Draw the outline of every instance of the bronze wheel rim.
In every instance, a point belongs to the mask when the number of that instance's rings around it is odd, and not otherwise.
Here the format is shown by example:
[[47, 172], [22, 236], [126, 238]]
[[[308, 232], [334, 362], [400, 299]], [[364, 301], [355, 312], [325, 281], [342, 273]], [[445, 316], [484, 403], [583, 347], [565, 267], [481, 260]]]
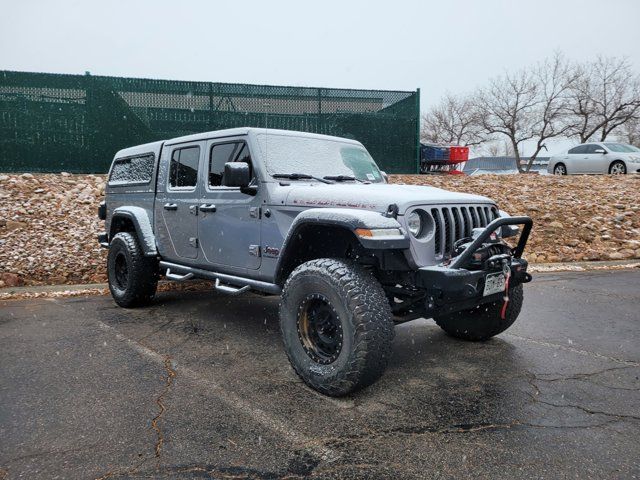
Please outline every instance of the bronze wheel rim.
[[334, 362], [338, 357], [342, 349], [343, 341], [343, 330], [339, 315], [326, 297], [320, 294], [310, 294], [302, 300], [298, 309], [297, 320], [297, 330], [299, 339], [304, 350], [311, 359], [320, 364], [329, 364]]

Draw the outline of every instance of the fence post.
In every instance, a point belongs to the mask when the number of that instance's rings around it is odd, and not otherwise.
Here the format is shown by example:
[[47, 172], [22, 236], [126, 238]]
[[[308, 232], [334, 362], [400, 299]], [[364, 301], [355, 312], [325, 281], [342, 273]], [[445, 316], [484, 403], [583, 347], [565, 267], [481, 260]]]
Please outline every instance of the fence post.
[[213, 102], [213, 84], [212, 82], [208, 82], [209, 98], [209, 106], [208, 125], [208, 129], [211, 130], [213, 129], [214, 103]]
[[416, 93], [416, 174], [420, 174], [420, 88], [417, 88]]
[[322, 117], [322, 88], [318, 88], [318, 94], [317, 92], [318, 102], [318, 121], [317, 125], [318, 131], [317, 133], [324, 133], [324, 127]]

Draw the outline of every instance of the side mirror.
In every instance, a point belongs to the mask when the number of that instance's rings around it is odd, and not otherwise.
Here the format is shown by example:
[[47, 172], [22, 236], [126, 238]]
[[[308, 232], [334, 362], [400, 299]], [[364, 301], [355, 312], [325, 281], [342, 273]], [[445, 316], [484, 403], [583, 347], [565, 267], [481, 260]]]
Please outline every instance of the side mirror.
[[251, 180], [249, 165], [243, 162], [229, 162], [225, 163], [224, 178], [224, 186], [244, 188], [248, 186]]
[[387, 173], [384, 171], [382, 171], [380, 172], [385, 181], [385, 183], [387, 183], [389, 182], [389, 178]]
[[604, 154], [608, 153], [604, 149], [600, 148], [601, 149], [596, 149], [595, 148], [594, 153], [600, 154]]

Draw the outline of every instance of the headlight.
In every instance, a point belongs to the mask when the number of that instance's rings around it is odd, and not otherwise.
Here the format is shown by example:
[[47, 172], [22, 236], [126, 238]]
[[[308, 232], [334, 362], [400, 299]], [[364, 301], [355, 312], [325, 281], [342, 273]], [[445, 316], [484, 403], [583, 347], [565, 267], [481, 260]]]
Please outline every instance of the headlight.
[[407, 220], [407, 227], [409, 231], [414, 237], [418, 237], [421, 232], [422, 228], [422, 221], [421, 216], [416, 210], [408, 215]]

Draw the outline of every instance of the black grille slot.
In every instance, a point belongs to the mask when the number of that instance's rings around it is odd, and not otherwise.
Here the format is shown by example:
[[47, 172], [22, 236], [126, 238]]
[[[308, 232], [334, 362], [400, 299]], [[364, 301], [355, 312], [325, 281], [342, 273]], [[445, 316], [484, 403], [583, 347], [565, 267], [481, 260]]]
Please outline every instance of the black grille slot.
[[445, 255], [446, 254], [452, 251], [451, 232], [451, 225], [450, 212], [448, 208], [443, 208], [441, 211], [442, 213], [444, 225], [443, 224], [445, 238], [444, 245], [445, 250], [444, 251]]
[[479, 223], [477, 215], [477, 213], [474, 207], [469, 207], [470, 214], [471, 216], [472, 228], [477, 228], [479, 227]]
[[482, 220], [482, 227], [484, 227], [488, 224], [484, 209], [482, 208], [484, 207], [478, 207], [479, 213]]
[[441, 244], [441, 230], [442, 232], [441, 219], [438, 209], [433, 208], [431, 211], [434, 220], [435, 226], [434, 238], [435, 246], [435, 255], [442, 255]]
[[471, 234], [471, 220], [468, 211], [467, 207], [461, 207], [460, 211], [461, 211], [463, 219], [464, 229], [464, 237], [469, 237]]
[[454, 223], [455, 228], [454, 229], [454, 242], [463, 237], [464, 234], [463, 226], [458, 207], [452, 208], [452, 212]]

